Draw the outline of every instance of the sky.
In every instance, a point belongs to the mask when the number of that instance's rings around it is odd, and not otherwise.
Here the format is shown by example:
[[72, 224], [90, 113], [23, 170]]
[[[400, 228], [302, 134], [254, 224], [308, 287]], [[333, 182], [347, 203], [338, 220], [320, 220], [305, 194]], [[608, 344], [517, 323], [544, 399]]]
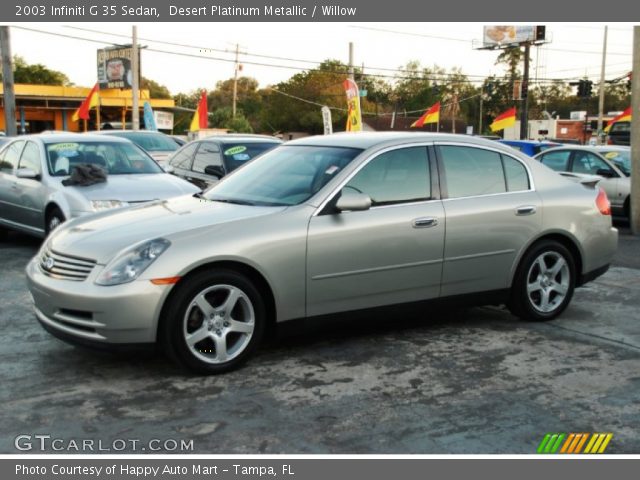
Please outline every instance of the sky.
[[[499, 52], [474, 49], [481, 42], [483, 23], [260, 23], [142, 23], [137, 25], [139, 44], [147, 47], [141, 53], [141, 74], [168, 87], [172, 94], [204, 88], [212, 89], [217, 81], [233, 78], [235, 50], [239, 44], [241, 75], [254, 77], [262, 87], [278, 83], [329, 58], [348, 63], [349, 41], [354, 44], [354, 63], [367, 73], [394, 76], [394, 70], [416, 59], [423, 66], [437, 65], [449, 69], [458, 67], [473, 80], [504, 72], [494, 64]], [[66, 74], [75, 85], [91, 87], [96, 81], [96, 50], [114, 44], [131, 43], [132, 25], [123, 23], [21, 23], [11, 28], [12, 53], [23, 57], [29, 63], [40, 63]], [[600, 78], [604, 29], [604, 24], [587, 23], [573, 24], [546, 23], [548, 44], [532, 49], [531, 78], [548, 79], [552, 78], [577, 79], [586, 75], [594, 81]], [[621, 77], [632, 69], [633, 24], [609, 24], [606, 79]]]

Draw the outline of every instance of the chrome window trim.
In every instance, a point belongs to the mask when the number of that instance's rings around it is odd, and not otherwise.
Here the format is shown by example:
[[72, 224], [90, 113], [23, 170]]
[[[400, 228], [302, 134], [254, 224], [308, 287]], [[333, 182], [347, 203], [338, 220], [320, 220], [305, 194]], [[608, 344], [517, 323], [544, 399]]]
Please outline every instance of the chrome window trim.
[[[329, 193], [316, 209], [312, 215], [312, 217], [318, 216], [319, 214], [326, 206], [333, 197], [338, 192], [356, 175], [367, 165], [374, 159], [383, 154], [392, 151], [406, 148], [421, 147], [425, 148], [435, 145], [433, 141], [426, 142], [414, 142], [397, 145], [388, 146], [372, 153], [369, 157], [364, 160], [342, 181]], [[373, 206], [368, 210], [393, 207], [419, 204], [440, 200], [431, 199], [411, 202], [401, 202], [387, 205]], [[427, 152], [426, 156], [429, 163], [429, 173], [432, 174], [429, 156]]]
[[522, 190], [511, 192], [503, 192], [487, 194], [458, 197], [451, 198], [451, 197], [442, 198], [442, 201], [484, 197], [499, 195], [523, 193], [536, 191], [534, 179], [531, 171], [529, 165], [522, 160], [514, 156], [510, 153], [505, 152], [497, 148], [493, 148], [489, 146], [445, 141], [438, 141], [433, 143], [435, 147], [446, 146], [453, 146], [474, 148], [491, 151], [497, 153], [497, 154], [506, 156], [518, 162], [523, 165], [527, 173], [529, 181], [529, 190]]

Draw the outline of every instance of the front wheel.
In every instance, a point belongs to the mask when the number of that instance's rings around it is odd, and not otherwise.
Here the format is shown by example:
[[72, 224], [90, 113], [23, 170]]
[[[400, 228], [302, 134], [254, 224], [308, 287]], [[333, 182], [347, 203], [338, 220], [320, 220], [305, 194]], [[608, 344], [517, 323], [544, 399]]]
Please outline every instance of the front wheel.
[[576, 275], [574, 259], [570, 251], [560, 243], [550, 240], [545, 240], [533, 246], [524, 256], [519, 267], [513, 282], [510, 302], [508, 306], [513, 314], [525, 320], [538, 321], [544, 321], [554, 319], [563, 312], [570, 302], [574, 291]]
[[46, 234], [47, 236], [54, 230], [58, 227], [66, 220], [64, 215], [60, 209], [54, 206], [47, 215], [45, 220], [46, 222], [45, 229], [46, 227]]
[[199, 373], [209, 374], [222, 373], [236, 368], [250, 357], [262, 338], [265, 329], [266, 317], [264, 303], [259, 292], [250, 280], [243, 275], [231, 270], [218, 270], [214, 272], [201, 272], [179, 284], [177, 294], [172, 297], [161, 322], [160, 339], [166, 352], [180, 364]]

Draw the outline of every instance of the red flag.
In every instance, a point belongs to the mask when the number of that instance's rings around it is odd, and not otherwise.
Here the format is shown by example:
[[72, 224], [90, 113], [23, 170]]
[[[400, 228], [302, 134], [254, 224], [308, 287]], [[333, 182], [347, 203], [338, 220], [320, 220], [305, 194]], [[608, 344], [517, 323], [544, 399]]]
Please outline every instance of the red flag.
[[89, 113], [90, 109], [98, 105], [98, 89], [99, 85], [96, 84], [85, 99], [81, 104], [79, 108], [75, 111], [72, 117], [72, 121], [77, 121], [80, 119], [89, 120]]
[[190, 131], [197, 131], [208, 127], [208, 119], [207, 98], [206, 91], [202, 89], [201, 97], [199, 101], [198, 105], [191, 122], [190, 127]]
[[426, 124], [431, 123], [439, 123], [440, 105], [439, 101], [432, 106], [417, 120], [411, 125], [411, 128], [420, 127]]

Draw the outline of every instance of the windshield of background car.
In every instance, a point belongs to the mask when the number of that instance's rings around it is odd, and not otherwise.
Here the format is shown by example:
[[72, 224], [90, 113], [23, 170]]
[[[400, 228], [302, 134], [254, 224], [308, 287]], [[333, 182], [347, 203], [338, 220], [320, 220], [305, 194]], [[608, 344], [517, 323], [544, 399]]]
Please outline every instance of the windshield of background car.
[[613, 150], [609, 151], [602, 151], [600, 152], [602, 156], [615, 163], [615, 164], [627, 177], [630, 176], [631, 168], [631, 158], [630, 151], [622, 151]]
[[46, 144], [48, 169], [52, 176], [65, 176], [70, 175], [74, 167], [79, 164], [93, 164], [104, 168], [109, 175], [128, 174], [148, 174], [163, 173], [162, 169], [144, 152], [134, 145], [127, 142], [63, 142]]
[[226, 177], [219, 183], [204, 193], [204, 197], [210, 200], [253, 205], [288, 206], [303, 203], [316, 193], [345, 168], [362, 150], [353, 148], [322, 146], [289, 146], [283, 145], [269, 151], [230, 176]]
[[122, 132], [115, 132], [109, 134], [115, 136], [128, 139], [148, 152], [163, 151], [174, 151], [181, 147], [172, 139], [161, 133], [144, 133]]
[[246, 143], [239, 142], [235, 143], [225, 143], [221, 145], [225, 167], [228, 173], [230, 172], [243, 165], [243, 164], [264, 152], [277, 146], [281, 143], [272, 142], [258, 143]]

